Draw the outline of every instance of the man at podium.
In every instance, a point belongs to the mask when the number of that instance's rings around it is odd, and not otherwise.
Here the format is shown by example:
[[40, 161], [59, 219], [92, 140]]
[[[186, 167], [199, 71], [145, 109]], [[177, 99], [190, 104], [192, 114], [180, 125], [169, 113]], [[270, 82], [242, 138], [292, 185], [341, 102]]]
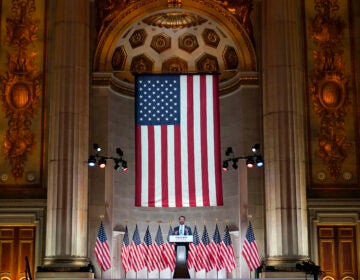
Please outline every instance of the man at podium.
[[190, 227], [184, 224], [186, 219], [183, 215], [179, 217], [179, 226], [176, 226], [174, 229], [174, 235], [192, 235], [192, 232]]

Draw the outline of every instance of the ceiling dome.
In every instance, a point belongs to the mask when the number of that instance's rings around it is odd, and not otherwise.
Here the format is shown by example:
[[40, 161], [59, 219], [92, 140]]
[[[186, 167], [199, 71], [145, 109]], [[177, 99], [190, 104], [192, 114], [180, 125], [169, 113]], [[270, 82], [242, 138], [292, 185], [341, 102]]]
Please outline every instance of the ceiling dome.
[[199, 9], [187, 10], [185, 2], [183, 8], [173, 8], [155, 9], [151, 12], [145, 12], [145, 6], [143, 14], [139, 14], [139, 8], [132, 12], [138, 16], [127, 23], [126, 27], [121, 25], [125, 17], [113, 22], [108, 28], [110, 32], [104, 32], [106, 37], [102, 36], [98, 46], [94, 68], [100, 72], [111, 72], [111, 84], [117, 91], [133, 95], [134, 73], [219, 73], [220, 91], [225, 93], [238, 86], [243, 76], [242, 73], [254, 73], [256, 66], [252, 45], [240, 25], [233, 26], [235, 22], [229, 14], [231, 25], [223, 21], [230, 21], [225, 17], [220, 21], [209, 13], [210, 9], [205, 6], [206, 10], [199, 14]]

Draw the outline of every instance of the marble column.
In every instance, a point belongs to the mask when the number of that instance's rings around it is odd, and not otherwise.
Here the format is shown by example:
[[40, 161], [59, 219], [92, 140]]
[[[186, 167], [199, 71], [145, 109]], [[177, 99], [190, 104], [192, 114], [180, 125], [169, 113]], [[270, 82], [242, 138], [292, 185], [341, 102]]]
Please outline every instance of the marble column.
[[82, 266], [88, 265], [87, 246], [88, 170], [87, 162], [88, 154], [89, 114], [89, 15], [89, 0], [63, 1], [51, 0], [49, 4], [49, 38], [48, 61], [49, 68], [48, 77], [48, 131], [48, 163], [47, 185], [48, 189], [47, 208], [46, 243], [44, 265], [47, 271], [77, 271]]
[[263, 7], [262, 40], [263, 103], [264, 147], [264, 154], [266, 162], [265, 169], [266, 223], [266, 251], [267, 265], [284, 271], [293, 269], [296, 263], [308, 259], [308, 232], [306, 202], [305, 149], [304, 103], [305, 93], [304, 89], [303, 40], [303, 29], [301, 6], [302, 0], [267, 0], [262, 3]]

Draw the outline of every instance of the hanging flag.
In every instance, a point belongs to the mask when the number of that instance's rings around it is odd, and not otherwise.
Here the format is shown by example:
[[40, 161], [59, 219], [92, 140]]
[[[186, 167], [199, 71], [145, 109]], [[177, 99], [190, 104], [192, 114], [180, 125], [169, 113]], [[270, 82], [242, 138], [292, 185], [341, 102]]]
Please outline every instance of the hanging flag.
[[122, 262], [122, 266], [125, 272], [126, 273], [131, 269], [129, 260], [130, 246], [129, 238], [128, 234], [128, 230], [127, 226], [126, 226], [122, 244], [121, 251], [121, 255], [120, 255]]
[[167, 267], [171, 270], [169, 271], [174, 271], [176, 261], [175, 246], [174, 244], [169, 241], [169, 236], [173, 234], [173, 231], [171, 226], [170, 225], [168, 233], [167, 240], [166, 244], [164, 245], [163, 256], [165, 267]]
[[212, 268], [217, 270], [218, 271], [224, 268], [222, 258], [222, 256], [220, 252], [220, 247], [221, 239], [217, 223], [214, 232], [212, 241], [209, 246], [210, 252], [210, 260]]
[[143, 245], [141, 242], [139, 233], [137, 224], [134, 231], [134, 232], [132, 241], [130, 249], [130, 259], [131, 269], [135, 271], [136, 272], [142, 270], [145, 266], [145, 258], [144, 254], [145, 254], [144, 250]]
[[200, 245], [199, 246], [199, 258], [200, 256], [203, 260], [203, 265], [202, 269], [205, 269], [206, 272], [210, 271], [212, 266], [211, 261], [210, 263], [210, 258], [209, 253], [210, 255], [209, 247], [210, 241], [207, 230], [206, 226], [204, 225], [203, 233]]
[[108, 243], [105, 230], [103, 226], [103, 223], [101, 221], [96, 241], [95, 246], [94, 252], [98, 262], [100, 264], [102, 271], [105, 271], [111, 268], [111, 264], [110, 247]]
[[218, 80], [218, 75], [147, 75], [137, 75], [135, 84], [136, 96], [136, 126], [135, 133], [136, 145], [135, 156], [136, 160], [135, 193], [135, 206], [148, 207], [182, 207], [219, 206], [223, 205], [221, 174], [219, 115]]
[[252, 271], [258, 268], [261, 264], [261, 262], [258, 253], [258, 249], [254, 234], [251, 223], [249, 221], [249, 225], [247, 229], [246, 236], [246, 237], [243, 244], [242, 251], [242, 255], [243, 255], [248, 266], [250, 270], [251, 271]]
[[199, 247], [200, 241], [196, 225], [194, 226], [193, 237], [193, 241], [189, 246], [188, 258], [188, 262], [190, 262], [190, 267], [193, 267], [196, 273], [197, 272], [204, 268], [203, 260], [199, 252]]
[[152, 245], [152, 240], [149, 229], [149, 227], [148, 225], [144, 238], [144, 247], [145, 265], [146, 267], [148, 272], [150, 272], [154, 271], [157, 267], [155, 262], [154, 261], [155, 252], [153, 243]]
[[229, 231], [228, 226], [226, 226], [224, 235], [223, 240], [221, 244], [221, 250], [222, 260], [225, 268], [228, 273], [232, 272], [236, 267], [236, 260], [232, 243]]
[[159, 224], [155, 240], [155, 245], [157, 245], [153, 248], [155, 248], [154, 260], [158, 270], [160, 271], [166, 268], [165, 262], [163, 256], [164, 245], [162, 233], [160, 225]]

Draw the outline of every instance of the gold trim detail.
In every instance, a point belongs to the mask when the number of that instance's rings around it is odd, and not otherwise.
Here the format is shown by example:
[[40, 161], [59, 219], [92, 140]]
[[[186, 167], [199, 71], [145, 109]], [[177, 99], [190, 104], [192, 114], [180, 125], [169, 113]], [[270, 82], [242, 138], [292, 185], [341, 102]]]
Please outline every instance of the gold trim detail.
[[322, 161], [333, 180], [335, 180], [342, 174], [342, 165], [348, 154], [351, 144], [346, 134], [345, 127], [345, 121], [351, 102], [349, 95], [348, 78], [345, 74], [345, 68], [343, 60], [343, 37], [346, 24], [337, 13], [339, 9], [337, 1], [323, 0], [317, 0], [315, 3], [316, 16], [311, 20], [309, 28], [314, 44], [317, 48], [313, 51], [314, 65], [314, 71], [310, 75], [310, 95], [314, 110], [320, 121], [320, 126], [317, 135], [318, 148], [316, 154]]
[[12, 0], [12, 15], [6, 19], [7, 24], [6, 29], [5, 44], [9, 46], [11, 50], [8, 54], [7, 70], [1, 77], [3, 85], [2, 92], [0, 96], [6, 117], [8, 120], [8, 127], [2, 145], [2, 150], [11, 167], [11, 172], [15, 180], [23, 177], [24, 171], [24, 166], [28, 155], [33, 150], [35, 134], [31, 131], [32, 120], [38, 109], [41, 91], [41, 87], [40, 83], [41, 79], [36, 63], [37, 53], [28, 50], [28, 46], [38, 40], [37, 34], [39, 29], [39, 20], [32, 17], [36, 9], [34, 1], [28, 0]]

